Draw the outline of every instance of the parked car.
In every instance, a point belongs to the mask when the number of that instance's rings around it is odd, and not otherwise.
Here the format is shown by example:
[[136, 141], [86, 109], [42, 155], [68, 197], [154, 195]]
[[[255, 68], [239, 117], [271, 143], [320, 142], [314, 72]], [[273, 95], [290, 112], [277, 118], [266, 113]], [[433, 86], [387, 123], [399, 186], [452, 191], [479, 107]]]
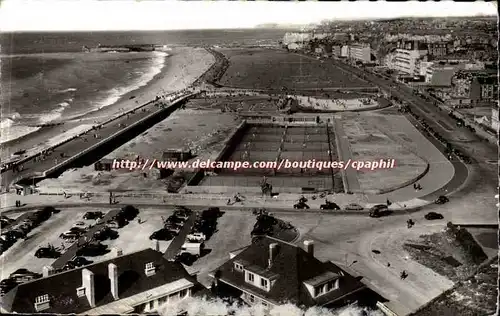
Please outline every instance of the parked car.
[[222, 216], [222, 213], [218, 207], [211, 207], [202, 212], [202, 218], [206, 219], [210, 219], [209, 218], [215, 219]]
[[352, 203], [348, 204], [345, 208], [347, 210], [364, 210], [364, 207], [363, 207], [358, 204], [354, 203]]
[[310, 209], [310, 207], [304, 202], [300, 201], [292, 206], [294, 207], [292, 208], [297, 209]]
[[84, 214], [83, 219], [88, 220], [93, 220], [100, 219], [104, 217], [104, 213], [99, 211], [94, 211], [96, 212], [88, 212]]
[[15, 280], [20, 283], [23, 282], [27, 282], [32, 280], [37, 279], [42, 277], [42, 274], [33, 272], [28, 270], [29, 269], [21, 268], [10, 274], [9, 278]]
[[190, 266], [198, 259], [198, 257], [187, 252], [183, 252], [175, 257], [175, 261], [178, 262], [179, 262], [185, 265]]
[[122, 208], [119, 213], [121, 216], [122, 214], [124, 218], [130, 221], [131, 220], [132, 220], [139, 214], [139, 210], [133, 206], [131, 205], [127, 205]]
[[324, 205], [323, 203], [320, 207], [320, 209], [325, 210], [340, 210], [340, 208], [336, 203], [328, 201], [326, 201]]
[[78, 257], [78, 256], [76, 257], [69, 262], [72, 262], [76, 267], [80, 267], [88, 265], [93, 263], [94, 262], [83, 257]]
[[427, 220], [439, 220], [444, 218], [442, 214], [434, 212], [430, 212], [428, 213], [423, 217]]
[[106, 225], [112, 228], [121, 228], [128, 224], [128, 220], [120, 216], [117, 216], [113, 219], [111, 219], [107, 221]]
[[450, 201], [449, 200], [446, 196], [440, 195], [442, 196], [440, 196], [435, 200], [435, 204], [444, 204]]
[[71, 239], [69, 240], [77, 239], [82, 235], [78, 232], [68, 231], [66, 232], [61, 233], [59, 237], [66, 240]]
[[74, 227], [85, 229], [87, 228], [87, 226], [84, 222], [80, 221], [76, 222], [73, 226]]
[[88, 257], [96, 256], [100, 256], [108, 252], [108, 246], [100, 243], [90, 243], [92, 244], [88, 244], [81, 248], [77, 250], [76, 255], [79, 256], [90, 256]]
[[16, 280], [8, 278], [0, 281], [0, 295], [3, 295], [7, 293], [11, 290], [15, 288], [19, 283]]
[[109, 239], [113, 240], [118, 238], [119, 237], [119, 233], [109, 227], [105, 227], [97, 231], [93, 234], [94, 239], [98, 240], [99, 241], [103, 241]]
[[151, 240], [155, 239], [156, 240], [163, 240], [168, 241], [174, 238], [175, 236], [174, 232], [164, 228], [156, 231], [151, 234], [149, 238]]
[[59, 258], [61, 254], [60, 252], [56, 250], [53, 246], [47, 246], [49, 247], [44, 247], [40, 248], [35, 252], [35, 256], [38, 258]]
[[61, 271], [66, 271], [71, 270], [75, 268], [76, 268], [76, 266], [72, 261], [68, 261], [61, 269]]
[[203, 233], [199, 232], [193, 232], [195, 233], [188, 234], [186, 238], [187, 240], [197, 242], [202, 242], [206, 240], [206, 236]]
[[181, 229], [182, 228], [176, 225], [165, 225], [164, 229], [165, 229], [170, 232], [176, 235], [178, 235]]
[[172, 215], [167, 218], [166, 223], [178, 224], [182, 225], [186, 221], [174, 215]]

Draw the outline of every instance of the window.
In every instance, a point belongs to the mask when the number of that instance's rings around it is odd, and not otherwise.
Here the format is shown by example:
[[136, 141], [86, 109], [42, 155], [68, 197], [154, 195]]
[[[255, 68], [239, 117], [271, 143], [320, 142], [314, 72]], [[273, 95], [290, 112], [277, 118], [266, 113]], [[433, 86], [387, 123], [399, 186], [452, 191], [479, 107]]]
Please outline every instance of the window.
[[252, 282], [254, 282], [254, 274], [252, 273], [248, 273], [247, 276], [247, 281]]
[[269, 287], [268, 286], [268, 280], [261, 278], [261, 286], [265, 288]]
[[40, 304], [44, 303], [49, 302], [49, 296], [47, 294], [40, 296], [36, 297], [35, 302], [39, 304]]
[[154, 266], [152, 262], [146, 264], [146, 269], [149, 270], [154, 268]]
[[183, 289], [185, 290], [181, 290], [179, 293], [179, 295], [182, 299], [183, 298], [187, 295], [187, 289]]
[[255, 302], [255, 296], [251, 294], [250, 293], [249, 298], [250, 302], [253, 303]]
[[243, 266], [241, 264], [235, 263], [235, 266], [236, 270], [241, 271], [243, 271]]
[[150, 301], [149, 304], [148, 308], [150, 309], [148, 310], [153, 310], [154, 308], [154, 301]]

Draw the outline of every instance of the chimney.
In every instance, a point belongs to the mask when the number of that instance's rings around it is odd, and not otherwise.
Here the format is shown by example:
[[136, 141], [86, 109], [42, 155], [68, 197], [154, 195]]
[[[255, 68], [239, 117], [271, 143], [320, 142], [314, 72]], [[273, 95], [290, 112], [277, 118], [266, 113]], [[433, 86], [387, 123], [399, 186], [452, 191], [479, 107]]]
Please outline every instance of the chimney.
[[278, 244], [276, 243], [273, 243], [269, 244], [269, 253], [268, 268], [271, 268], [273, 262], [277, 254], [278, 248]]
[[160, 247], [159, 240], [153, 240], [154, 246], [154, 248], [153, 249], [158, 252], [160, 252]]
[[43, 269], [43, 277], [47, 277], [52, 275], [53, 273], [54, 275], [54, 270], [52, 266], [44, 266]]
[[118, 269], [116, 265], [112, 263], [111, 263], [109, 264], [108, 265], [108, 274], [110, 281], [110, 285], [111, 293], [113, 297], [115, 300], [119, 299], [118, 294]]
[[118, 247], [114, 248], [114, 251], [115, 257], [122, 256], [123, 254], [123, 252], [121, 248], [116, 248]]
[[83, 269], [82, 272], [82, 286], [85, 290], [85, 296], [86, 296], [90, 306], [95, 308], [95, 290], [94, 277], [94, 273], [87, 269]]
[[313, 256], [314, 256], [314, 241], [310, 240], [306, 240], [302, 243], [304, 244], [304, 249], [305, 251]]

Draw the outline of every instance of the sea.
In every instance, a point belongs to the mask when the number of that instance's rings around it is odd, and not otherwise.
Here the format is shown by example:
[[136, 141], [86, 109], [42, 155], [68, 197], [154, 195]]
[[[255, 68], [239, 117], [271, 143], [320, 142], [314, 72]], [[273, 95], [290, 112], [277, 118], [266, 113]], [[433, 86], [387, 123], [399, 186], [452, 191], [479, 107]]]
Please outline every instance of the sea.
[[245, 30], [204, 30], [137, 32], [111, 32], [11, 33], [0, 33], [0, 144], [5, 143], [37, 131], [41, 124], [58, 123], [73, 119], [117, 102], [120, 97], [145, 85], [161, 72], [167, 63], [168, 53], [161, 52], [113, 53], [86, 53], [82, 51], [83, 46], [92, 47], [99, 45], [154, 44], [177, 46], [228, 45], [263, 45], [276, 44], [285, 34], [286, 30], [246, 29]]

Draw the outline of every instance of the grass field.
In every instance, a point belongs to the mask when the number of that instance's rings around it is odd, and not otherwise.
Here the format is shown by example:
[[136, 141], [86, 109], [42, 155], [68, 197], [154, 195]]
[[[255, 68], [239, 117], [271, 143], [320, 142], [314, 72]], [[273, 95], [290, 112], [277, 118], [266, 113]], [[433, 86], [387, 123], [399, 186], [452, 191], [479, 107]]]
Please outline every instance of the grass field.
[[310, 58], [301, 56], [283, 51], [260, 49], [239, 49], [235, 50], [225, 49], [220, 51], [227, 56], [230, 62], [230, 65], [219, 83], [226, 86], [246, 88], [265, 89], [280, 89], [283, 87], [290, 89], [308, 89], [340, 87], [364, 87], [369, 86], [369, 84], [347, 74], [328, 62], [323, 62]]
[[244, 112], [249, 111], [257, 113], [265, 112], [268, 113], [277, 111], [277, 106], [278, 98], [274, 97], [256, 96], [219, 96], [221, 97], [201, 98], [193, 99], [188, 102], [186, 106], [188, 109], [201, 110], [225, 110], [238, 112], [242, 111]]

